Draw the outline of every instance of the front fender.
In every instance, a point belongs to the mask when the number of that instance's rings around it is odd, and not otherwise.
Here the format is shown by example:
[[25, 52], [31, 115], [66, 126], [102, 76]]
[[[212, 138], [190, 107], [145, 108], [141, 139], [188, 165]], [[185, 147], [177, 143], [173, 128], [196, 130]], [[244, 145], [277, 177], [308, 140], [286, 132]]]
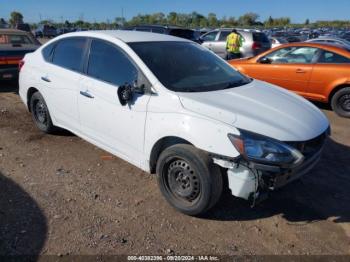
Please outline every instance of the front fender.
[[238, 135], [239, 131], [233, 127], [214, 120], [192, 114], [182, 113], [155, 113], [149, 112], [147, 118], [145, 134], [145, 153], [149, 158], [153, 147], [160, 139], [171, 136], [174, 137], [178, 137], [188, 141], [196, 147], [202, 150], [216, 154], [234, 158], [235, 157], [239, 156], [239, 153], [231, 143], [228, 138], [229, 133]]

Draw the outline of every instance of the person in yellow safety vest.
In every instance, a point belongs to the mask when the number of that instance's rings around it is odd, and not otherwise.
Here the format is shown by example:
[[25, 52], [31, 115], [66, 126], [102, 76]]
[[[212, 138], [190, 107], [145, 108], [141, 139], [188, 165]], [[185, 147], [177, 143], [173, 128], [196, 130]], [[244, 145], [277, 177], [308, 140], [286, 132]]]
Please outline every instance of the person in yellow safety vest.
[[242, 47], [243, 38], [237, 31], [236, 29], [233, 29], [229, 35], [228, 34], [226, 44], [227, 58], [228, 60], [240, 58], [241, 57], [240, 50], [241, 45]]

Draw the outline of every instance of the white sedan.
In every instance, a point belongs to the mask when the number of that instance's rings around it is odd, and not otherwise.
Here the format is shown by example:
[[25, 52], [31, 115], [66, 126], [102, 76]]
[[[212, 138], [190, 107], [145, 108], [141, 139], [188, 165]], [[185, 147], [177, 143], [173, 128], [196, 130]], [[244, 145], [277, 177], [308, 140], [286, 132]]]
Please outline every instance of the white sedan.
[[267, 83], [248, 78], [237, 71], [210, 51], [191, 41], [166, 35], [131, 31], [91, 31], [66, 34], [52, 40], [33, 53], [27, 54], [20, 64], [20, 96], [30, 112], [37, 127], [44, 132], [52, 133], [59, 127], [70, 131], [97, 146], [137, 166], [147, 172], [156, 173], [161, 191], [171, 205], [182, 212], [191, 215], [198, 215], [206, 212], [216, 204], [220, 197], [226, 178], [232, 195], [255, 202], [266, 192], [282, 186], [308, 172], [317, 162], [321, 154], [324, 142], [329, 133], [329, 123], [326, 117], [314, 106], [303, 98]]

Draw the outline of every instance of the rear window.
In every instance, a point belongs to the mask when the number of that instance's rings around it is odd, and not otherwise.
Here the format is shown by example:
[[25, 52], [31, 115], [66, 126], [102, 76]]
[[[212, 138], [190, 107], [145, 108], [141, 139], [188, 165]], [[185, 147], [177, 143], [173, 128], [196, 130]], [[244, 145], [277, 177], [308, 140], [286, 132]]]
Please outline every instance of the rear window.
[[24, 35], [6, 34], [0, 34], [0, 44], [4, 44], [21, 45], [30, 44], [34, 44], [33, 42], [28, 36]]
[[269, 43], [269, 40], [267, 36], [263, 33], [254, 32], [253, 35], [253, 41], [256, 42]]

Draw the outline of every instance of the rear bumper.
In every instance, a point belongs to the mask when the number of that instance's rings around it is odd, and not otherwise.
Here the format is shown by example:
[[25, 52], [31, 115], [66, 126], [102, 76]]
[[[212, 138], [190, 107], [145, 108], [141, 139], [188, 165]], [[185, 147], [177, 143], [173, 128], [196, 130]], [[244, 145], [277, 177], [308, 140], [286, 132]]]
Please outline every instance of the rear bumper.
[[13, 80], [18, 79], [19, 72], [18, 71], [17, 67], [12, 67], [10, 68], [1, 68], [0, 71], [0, 79], [1, 81], [6, 80]]

